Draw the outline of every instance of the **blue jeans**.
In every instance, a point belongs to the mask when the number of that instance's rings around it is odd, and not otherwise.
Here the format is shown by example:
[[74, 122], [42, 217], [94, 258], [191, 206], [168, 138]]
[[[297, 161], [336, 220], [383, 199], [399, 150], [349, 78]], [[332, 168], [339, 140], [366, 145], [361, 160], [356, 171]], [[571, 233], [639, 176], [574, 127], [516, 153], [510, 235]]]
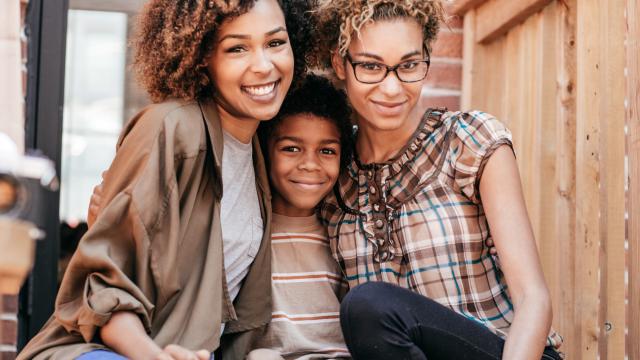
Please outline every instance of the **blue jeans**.
[[128, 359], [118, 354], [111, 351], [99, 349], [97, 350], [93, 350], [83, 354], [76, 358], [76, 360], [125, 360]]
[[[386, 283], [378, 282], [370, 282], [354, 287], [341, 302], [340, 319], [345, 341], [353, 359], [436, 360], [454, 359], [459, 360], [501, 360], [504, 340], [479, 323], [469, 319], [426, 297], [406, 289]], [[555, 360], [561, 359], [560, 355], [550, 347], [546, 347], [542, 359]]]

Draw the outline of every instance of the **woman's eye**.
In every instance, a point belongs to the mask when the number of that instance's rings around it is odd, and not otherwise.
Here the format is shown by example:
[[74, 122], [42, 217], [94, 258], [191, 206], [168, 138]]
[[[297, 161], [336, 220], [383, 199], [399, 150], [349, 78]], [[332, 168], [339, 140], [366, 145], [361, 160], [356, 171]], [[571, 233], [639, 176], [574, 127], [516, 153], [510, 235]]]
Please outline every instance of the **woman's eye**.
[[325, 148], [320, 150], [321, 154], [326, 155], [336, 155], [337, 153], [337, 151], [333, 149], [329, 148]]
[[418, 62], [414, 61], [410, 61], [408, 62], [402, 63], [400, 67], [404, 70], [411, 70], [418, 66]]
[[281, 46], [287, 43], [287, 41], [280, 39], [276, 39], [278, 40], [273, 40], [268, 43], [268, 47], [276, 47]]
[[226, 52], [229, 53], [240, 53], [245, 51], [246, 49], [242, 46], [234, 46], [232, 47], [227, 49]]
[[360, 66], [362, 66], [365, 70], [372, 71], [376, 71], [381, 69], [381, 65], [377, 63], [361, 63]]

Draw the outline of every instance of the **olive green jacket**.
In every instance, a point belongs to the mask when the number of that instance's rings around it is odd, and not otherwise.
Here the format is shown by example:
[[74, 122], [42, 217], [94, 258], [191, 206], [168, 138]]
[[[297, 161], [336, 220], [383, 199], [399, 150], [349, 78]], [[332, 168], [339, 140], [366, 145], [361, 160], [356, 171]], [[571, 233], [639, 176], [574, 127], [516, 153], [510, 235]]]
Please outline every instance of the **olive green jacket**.
[[190, 349], [217, 349], [220, 343], [220, 324], [226, 321], [224, 359], [243, 359], [248, 351], [246, 340], [233, 341], [237, 334], [265, 325], [271, 318], [271, 284], [270, 231], [271, 211], [269, 185], [257, 137], [253, 139], [255, 173], [260, 205], [265, 227], [261, 246], [235, 302], [231, 304], [226, 285], [220, 217], [220, 200], [222, 196], [221, 166], [223, 145], [223, 137], [215, 103], [168, 101], [147, 107], [126, 126], [118, 142], [116, 155], [104, 179], [103, 206], [95, 223], [83, 238], [66, 271], [56, 302], [54, 315], [19, 355], [17, 359], [72, 359], [90, 350], [104, 348], [99, 342], [99, 330], [116, 311], [132, 311], [139, 315], [148, 333], [158, 345], [178, 344]]

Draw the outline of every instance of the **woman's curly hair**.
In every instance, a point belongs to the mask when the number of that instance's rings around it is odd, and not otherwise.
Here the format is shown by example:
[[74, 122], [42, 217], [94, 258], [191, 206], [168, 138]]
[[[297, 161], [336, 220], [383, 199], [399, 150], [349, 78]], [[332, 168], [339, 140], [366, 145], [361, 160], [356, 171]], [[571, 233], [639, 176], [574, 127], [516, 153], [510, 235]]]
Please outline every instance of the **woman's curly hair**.
[[327, 78], [313, 74], [309, 74], [300, 79], [299, 87], [288, 93], [279, 112], [273, 120], [260, 122], [258, 133], [263, 152], [268, 161], [268, 145], [269, 141], [284, 119], [291, 115], [308, 114], [327, 119], [335, 125], [340, 135], [341, 157], [340, 161], [341, 169], [345, 169], [352, 159], [354, 140], [353, 126], [350, 121], [351, 111], [345, 92], [333, 86]]
[[[239, 16], [249, 11], [255, 4], [257, 0], [149, 0], [141, 13], [136, 36], [133, 41], [135, 49], [134, 67], [138, 80], [147, 91], [154, 102], [159, 102], [169, 98], [197, 100], [212, 96], [214, 90], [207, 69], [207, 58], [213, 49], [216, 33], [223, 21]], [[294, 71], [294, 81], [305, 73], [307, 55], [311, 47], [311, 27], [308, 0], [277, 0], [283, 11], [295, 60]]]
[[345, 57], [353, 35], [358, 35], [363, 26], [374, 21], [383, 20], [389, 20], [406, 17], [414, 19], [420, 24], [423, 30], [424, 47], [431, 53], [431, 44], [438, 32], [441, 23], [445, 21], [445, 12], [441, 0], [316, 0], [317, 4], [313, 12], [314, 24], [314, 48], [309, 57], [309, 62], [321, 69], [331, 68], [331, 56], [336, 49], [341, 56]]

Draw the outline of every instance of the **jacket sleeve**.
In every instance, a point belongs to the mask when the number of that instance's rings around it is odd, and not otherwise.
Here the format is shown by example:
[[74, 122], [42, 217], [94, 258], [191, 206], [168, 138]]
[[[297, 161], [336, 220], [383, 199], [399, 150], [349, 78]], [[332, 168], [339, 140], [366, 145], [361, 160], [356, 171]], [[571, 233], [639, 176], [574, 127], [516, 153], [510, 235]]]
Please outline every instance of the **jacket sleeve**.
[[95, 223], [84, 236], [66, 271], [56, 302], [55, 317], [69, 333], [80, 335], [89, 343], [97, 334], [98, 328], [106, 324], [115, 311], [131, 311], [137, 314], [149, 333], [154, 310], [155, 284], [150, 262], [150, 233], [162, 217], [170, 193], [175, 191], [175, 154], [170, 137], [162, 125], [162, 120], [151, 112], [134, 118], [123, 132], [119, 141], [115, 158], [104, 180], [103, 203], [101, 211]]

